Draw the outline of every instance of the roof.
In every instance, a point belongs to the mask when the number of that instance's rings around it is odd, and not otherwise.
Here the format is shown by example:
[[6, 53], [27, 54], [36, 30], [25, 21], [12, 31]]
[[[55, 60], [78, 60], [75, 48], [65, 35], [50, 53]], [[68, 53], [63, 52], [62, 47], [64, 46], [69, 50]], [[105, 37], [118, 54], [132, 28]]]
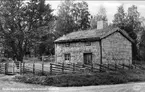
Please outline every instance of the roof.
[[108, 28], [101, 29], [97, 30], [99, 29], [88, 30], [80, 31], [73, 32], [65, 35], [55, 40], [55, 43], [69, 42], [84, 41], [98, 41], [104, 38], [105, 38], [110, 35], [114, 33], [115, 32], [119, 32], [130, 41], [133, 42], [135, 41], [130, 37], [126, 31], [119, 29], [121, 28], [115, 27], [117, 28], [111, 27], [106, 27]]

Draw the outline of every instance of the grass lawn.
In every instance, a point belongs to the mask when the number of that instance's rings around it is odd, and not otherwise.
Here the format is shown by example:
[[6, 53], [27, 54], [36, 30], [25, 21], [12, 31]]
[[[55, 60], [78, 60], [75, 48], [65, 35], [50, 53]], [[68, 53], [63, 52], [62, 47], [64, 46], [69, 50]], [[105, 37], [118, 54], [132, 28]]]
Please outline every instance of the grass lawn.
[[145, 71], [141, 70], [137, 69], [139, 70], [135, 69], [137, 70], [129, 70], [117, 72], [100, 73], [99, 72], [94, 74], [72, 74], [56, 75], [41, 76], [37, 76], [32, 74], [27, 74], [19, 76], [16, 76], [15, 79], [16, 81], [28, 83], [33, 84], [37, 84], [53, 86], [82, 86], [99, 85], [103, 85], [116, 84], [132, 82], [136, 82], [145, 81]]

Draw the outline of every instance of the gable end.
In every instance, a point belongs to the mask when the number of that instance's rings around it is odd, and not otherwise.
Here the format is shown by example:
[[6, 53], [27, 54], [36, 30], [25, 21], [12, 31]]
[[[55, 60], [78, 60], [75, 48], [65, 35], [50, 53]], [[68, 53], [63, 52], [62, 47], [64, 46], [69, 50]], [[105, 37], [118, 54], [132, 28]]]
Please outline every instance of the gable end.
[[131, 40], [122, 33], [123, 32], [118, 31], [122, 36], [126, 38], [129, 42], [133, 43], [135, 42]]
[[119, 30], [117, 30], [106, 36], [101, 38], [102, 39], [104, 39], [118, 32], [129, 41], [129, 42], [134, 43], [133, 39], [131, 37], [127, 37], [123, 32], [120, 31], [122, 30], [117, 29]]

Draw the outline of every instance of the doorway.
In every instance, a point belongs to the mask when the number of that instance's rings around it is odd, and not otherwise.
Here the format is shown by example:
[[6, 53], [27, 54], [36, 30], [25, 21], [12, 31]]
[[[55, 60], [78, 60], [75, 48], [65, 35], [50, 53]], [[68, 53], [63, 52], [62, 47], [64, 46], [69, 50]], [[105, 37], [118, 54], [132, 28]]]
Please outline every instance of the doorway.
[[91, 65], [92, 63], [92, 53], [84, 53], [84, 64]]

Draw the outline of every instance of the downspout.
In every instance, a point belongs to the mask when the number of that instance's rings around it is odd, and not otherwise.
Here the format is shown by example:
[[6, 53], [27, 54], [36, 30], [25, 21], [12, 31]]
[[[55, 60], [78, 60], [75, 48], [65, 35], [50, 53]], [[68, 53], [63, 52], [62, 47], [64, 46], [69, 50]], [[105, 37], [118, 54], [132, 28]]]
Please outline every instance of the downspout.
[[54, 42], [55, 46], [55, 62], [57, 62], [57, 55], [56, 50], [57, 44], [55, 43]]
[[102, 64], [102, 40], [100, 38], [99, 42], [100, 50], [100, 64]]
[[131, 63], [134, 64], [132, 63], [136, 64], [137, 63], [133, 61], [136, 61], [133, 59], [134, 55], [134, 49], [133, 51], [134, 46], [133, 48], [134, 43], [131, 43], [131, 50], [132, 56]]

